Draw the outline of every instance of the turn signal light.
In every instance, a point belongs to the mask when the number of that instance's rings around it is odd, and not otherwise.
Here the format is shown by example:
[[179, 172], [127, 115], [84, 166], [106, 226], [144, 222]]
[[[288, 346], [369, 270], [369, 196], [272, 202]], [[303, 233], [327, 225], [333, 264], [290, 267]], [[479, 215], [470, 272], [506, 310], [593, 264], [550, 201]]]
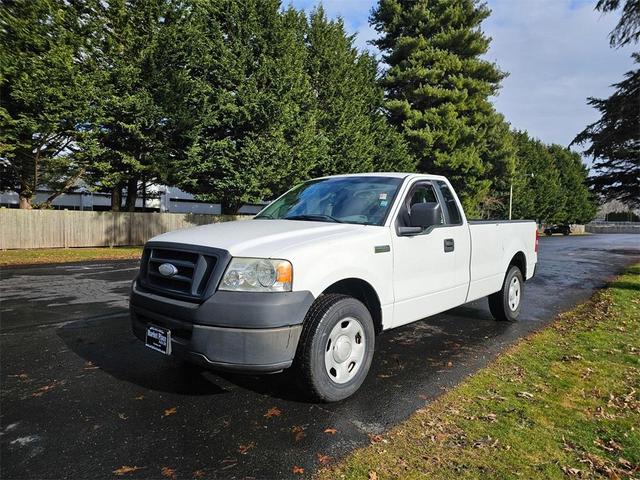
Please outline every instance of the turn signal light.
[[285, 283], [292, 284], [292, 267], [291, 263], [287, 262], [282, 262], [277, 266], [276, 273], [276, 282], [287, 284]]

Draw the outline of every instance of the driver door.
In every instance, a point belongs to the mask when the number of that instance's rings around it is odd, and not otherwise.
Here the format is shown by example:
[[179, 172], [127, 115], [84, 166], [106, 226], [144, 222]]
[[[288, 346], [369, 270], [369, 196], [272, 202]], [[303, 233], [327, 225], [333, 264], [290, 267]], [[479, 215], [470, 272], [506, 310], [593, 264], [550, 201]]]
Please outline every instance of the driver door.
[[394, 307], [394, 326], [402, 325], [446, 310], [460, 304], [460, 295], [457, 291], [455, 277], [455, 250], [451, 250], [451, 229], [446, 224], [442, 213], [439, 225], [427, 228], [423, 233], [406, 236], [399, 235], [398, 226], [409, 226], [409, 218], [412, 206], [421, 202], [437, 202], [440, 206], [440, 211], [444, 213], [444, 208], [431, 181], [417, 181], [410, 189], [404, 200], [395, 222], [392, 238], [394, 261], [393, 281], [395, 302]]

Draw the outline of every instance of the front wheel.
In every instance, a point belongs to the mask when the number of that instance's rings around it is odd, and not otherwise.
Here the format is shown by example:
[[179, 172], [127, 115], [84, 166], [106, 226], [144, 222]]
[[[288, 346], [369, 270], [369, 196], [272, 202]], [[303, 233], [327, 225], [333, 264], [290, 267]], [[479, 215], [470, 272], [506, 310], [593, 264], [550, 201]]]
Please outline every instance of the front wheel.
[[318, 298], [306, 316], [296, 356], [297, 378], [301, 388], [315, 400], [329, 402], [338, 401], [348, 397], [357, 391], [365, 379], [370, 367], [374, 351], [375, 333], [372, 318], [367, 308], [359, 301], [354, 298], [340, 294], [325, 294]]
[[521, 308], [522, 299], [524, 288], [524, 281], [522, 273], [519, 268], [515, 266], [511, 266], [506, 275], [501, 290], [489, 296], [489, 308], [495, 320], [502, 321], [514, 321], [518, 318]]

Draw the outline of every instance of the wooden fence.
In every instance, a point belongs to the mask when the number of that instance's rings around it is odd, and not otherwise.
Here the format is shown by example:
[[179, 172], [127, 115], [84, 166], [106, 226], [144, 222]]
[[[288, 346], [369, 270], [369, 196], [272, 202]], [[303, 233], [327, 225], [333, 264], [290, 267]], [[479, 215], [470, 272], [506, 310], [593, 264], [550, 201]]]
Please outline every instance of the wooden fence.
[[174, 230], [212, 223], [251, 218], [247, 216], [193, 214], [108, 212], [53, 210], [25, 210], [0, 208], [0, 249], [18, 249], [43, 248], [141, 245], [155, 235]]

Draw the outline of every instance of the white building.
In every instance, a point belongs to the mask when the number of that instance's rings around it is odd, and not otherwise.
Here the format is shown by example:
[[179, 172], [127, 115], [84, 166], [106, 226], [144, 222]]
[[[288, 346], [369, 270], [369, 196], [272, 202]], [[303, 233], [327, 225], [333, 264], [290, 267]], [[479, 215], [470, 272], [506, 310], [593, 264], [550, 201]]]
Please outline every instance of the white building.
[[[146, 192], [146, 199], [139, 196], [136, 201], [136, 211], [152, 211], [176, 213], [215, 214], [221, 214], [221, 208], [220, 204], [196, 200], [194, 196], [175, 187], [149, 185]], [[90, 192], [85, 186], [81, 186], [73, 193], [62, 194], [52, 202], [52, 207], [56, 209], [81, 210], [95, 210], [99, 211], [110, 210], [111, 206], [111, 197], [109, 193]], [[17, 192], [0, 192], [0, 207], [18, 208], [19, 198]], [[241, 208], [239, 214], [254, 214], [261, 210], [265, 204], [246, 205]], [[43, 189], [36, 192], [34, 203], [37, 204], [45, 201], [52, 192]]]

